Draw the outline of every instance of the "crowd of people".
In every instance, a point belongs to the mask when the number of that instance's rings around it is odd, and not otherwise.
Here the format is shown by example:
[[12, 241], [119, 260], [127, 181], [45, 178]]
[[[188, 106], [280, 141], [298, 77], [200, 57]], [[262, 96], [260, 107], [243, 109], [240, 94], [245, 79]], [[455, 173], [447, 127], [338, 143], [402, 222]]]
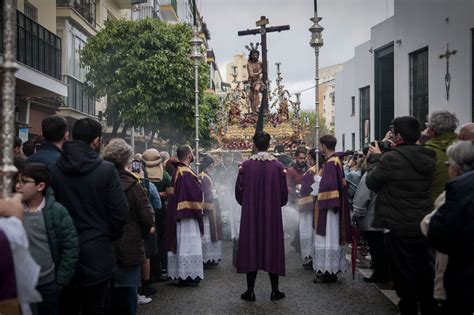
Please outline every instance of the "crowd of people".
[[352, 243], [351, 227], [357, 226], [368, 245], [374, 272], [365, 282], [391, 282], [400, 299], [399, 306], [401, 314], [472, 314], [474, 310], [474, 221], [472, 185], [474, 181], [474, 124], [463, 125], [457, 135], [458, 121], [454, 114], [443, 110], [431, 114], [424, 132], [417, 118], [407, 116], [394, 118], [384, 139], [374, 142], [360, 152], [336, 152], [337, 139], [331, 135], [321, 136], [318, 149], [298, 146], [290, 157], [281, 143], [269, 154], [270, 135], [264, 132], [257, 133], [252, 140], [257, 152], [244, 161], [240, 154], [225, 153], [220, 164], [210, 154], [201, 154], [198, 162], [190, 145], [180, 145], [173, 156], [151, 148], [137, 155], [123, 139], [113, 139], [103, 145], [102, 127], [97, 121], [87, 118], [76, 121], [69, 136], [66, 120], [60, 116], [46, 117], [42, 123], [42, 141], [26, 157], [18, 144], [15, 151], [17, 171], [13, 198], [0, 202], [0, 277], [10, 280], [1, 282], [0, 300], [19, 301], [24, 314], [136, 314], [139, 304], [149, 303], [158, 290], [151, 284], [161, 281], [177, 281], [178, 286], [197, 287], [205, 278], [205, 269], [215, 268], [222, 260], [223, 223], [229, 220], [233, 251], [232, 261], [238, 273], [246, 273], [247, 288], [240, 298], [250, 302], [257, 301], [254, 288], [258, 270], [268, 272], [271, 284], [270, 300], [276, 301], [286, 297], [279, 289], [279, 276], [285, 276], [284, 228], [282, 210], [285, 206], [297, 209], [299, 220], [292, 243], [301, 256], [304, 268], [315, 272], [314, 283], [337, 283], [338, 274], [347, 270], [346, 245]]

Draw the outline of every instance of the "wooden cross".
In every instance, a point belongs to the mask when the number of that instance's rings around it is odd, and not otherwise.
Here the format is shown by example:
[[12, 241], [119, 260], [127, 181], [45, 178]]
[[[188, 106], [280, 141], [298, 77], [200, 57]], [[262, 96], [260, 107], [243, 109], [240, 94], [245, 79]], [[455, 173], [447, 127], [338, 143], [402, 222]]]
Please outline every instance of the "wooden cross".
[[289, 25], [266, 27], [267, 24], [269, 24], [269, 20], [265, 16], [261, 16], [260, 20], [256, 21], [257, 29], [249, 29], [242, 31], [238, 31], [238, 36], [256, 35], [261, 34], [262, 57], [262, 79], [266, 87], [262, 91], [262, 98], [258, 118], [256, 129], [256, 133], [262, 131], [263, 131], [263, 117], [268, 108], [268, 96], [267, 87], [268, 83], [267, 60], [267, 45], [266, 34], [272, 32], [279, 32], [291, 29]]
[[447, 44], [447, 48], [445, 54], [440, 55], [439, 58], [441, 59], [446, 58], [446, 70], [445, 79], [446, 95], [446, 99], [449, 100], [449, 96], [450, 86], [451, 77], [449, 71], [449, 60], [451, 55], [455, 55], [457, 52], [457, 50], [450, 51], [449, 48], [449, 44]]

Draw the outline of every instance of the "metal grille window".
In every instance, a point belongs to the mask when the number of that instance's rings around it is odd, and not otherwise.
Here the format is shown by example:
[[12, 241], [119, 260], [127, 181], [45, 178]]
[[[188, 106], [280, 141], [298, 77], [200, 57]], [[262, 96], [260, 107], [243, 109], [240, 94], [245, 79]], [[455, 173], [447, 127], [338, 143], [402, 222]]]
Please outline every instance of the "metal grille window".
[[[61, 79], [61, 39], [53, 33], [49, 31], [21, 12], [17, 10], [17, 27], [16, 25], [17, 38], [16, 57], [17, 61], [59, 80]], [[0, 34], [3, 34], [3, 5], [0, 9]], [[3, 46], [0, 44], [0, 54], [3, 53]]]
[[95, 98], [88, 95], [85, 91], [85, 84], [79, 81], [72, 77], [68, 76], [67, 75], [68, 94], [67, 101], [67, 105], [72, 108], [77, 110], [91, 115], [95, 115]]
[[422, 123], [424, 123], [428, 114], [429, 109], [428, 94], [428, 47], [425, 47], [410, 54], [410, 113]]
[[362, 148], [367, 146], [369, 142], [370, 136], [370, 87], [368, 86], [363, 88], [359, 89], [360, 113], [359, 129], [360, 133], [360, 147]]
[[24, 6], [24, 14], [31, 19], [36, 22], [37, 22], [38, 18], [38, 12], [37, 8], [28, 3], [25, 3]]

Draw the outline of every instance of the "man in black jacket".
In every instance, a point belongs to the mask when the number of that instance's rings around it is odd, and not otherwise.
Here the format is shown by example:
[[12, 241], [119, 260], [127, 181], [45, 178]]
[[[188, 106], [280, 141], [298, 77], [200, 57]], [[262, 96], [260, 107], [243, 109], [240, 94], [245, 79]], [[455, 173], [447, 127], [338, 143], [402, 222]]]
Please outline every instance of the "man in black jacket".
[[66, 118], [56, 115], [45, 117], [42, 122], [42, 134], [44, 138], [44, 142], [40, 145], [35, 154], [31, 155], [26, 162], [29, 163], [40, 163], [45, 165], [50, 169], [56, 162], [60, 156], [63, 145], [69, 138], [69, 133], [67, 127], [67, 123]]
[[366, 181], [368, 188], [378, 193], [375, 209], [375, 214], [372, 226], [384, 229], [385, 244], [390, 256], [392, 275], [395, 289], [400, 299], [399, 306], [401, 314], [417, 314], [419, 305], [421, 314], [432, 314], [434, 310], [433, 290], [434, 268], [427, 241], [421, 233], [419, 225], [424, 216], [432, 210], [431, 189], [436, 160], [435, 152], [415, 144], [420, 135], [420, 124], [415, 117], [406, 116], [395, 118], [392, 122], [393, 128], [390, 135], [391, 139], [395, 146], [388, 151], [382, 154], [377, 143], [369, 149], [371, 162], [373, 166], [369, 169]]
[[105, 312], [106, 297], [110, 281], [113, 277], [116, 267], [116, 262], [113, 247], [113, 241], [119, 239], [128, 216], [128, 204], [117, 171], [112, 163], [102, 160], [98, 153], [101, 147], [101, 139], [102, 127], [96, 120], [85, 118], [76, 122], [73, 128], [73, 140], [64, 144], [62, 153], [56, 164], [52, 167], [51, 180], [51, 185], [56, 195], [57, 201], [63, 204], [68, 210], [76, 227], [79, 239], [79, 258], [75, 274], [69, 287], [63, 289], [61, 293], [60, 314], [101, 314]]

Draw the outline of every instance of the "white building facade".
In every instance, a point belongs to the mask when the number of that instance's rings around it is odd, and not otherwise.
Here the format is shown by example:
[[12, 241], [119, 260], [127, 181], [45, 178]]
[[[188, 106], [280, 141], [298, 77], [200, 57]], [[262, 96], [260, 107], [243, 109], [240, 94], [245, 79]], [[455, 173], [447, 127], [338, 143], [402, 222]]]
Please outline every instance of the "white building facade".
[[338, 93], [336, 98], [335, 131], [338, 142], [338, 150], [359, 150], [375, 139], [383, 138], [393, 118], [398, 116], [413, 115], [419, 119], [423, 127], [428, 113], [438, 110], [448, 110], [456, 114], [461, 124], [473, 121], [474, 105], [473, 51], [474, 47], [474, 1], [462, 0], [394, 0], [394, 16], [371, 28], [371, 39], [355, 48], [355, 56], [343, 64], [343, 70], [336, 75], [336, 89]]

